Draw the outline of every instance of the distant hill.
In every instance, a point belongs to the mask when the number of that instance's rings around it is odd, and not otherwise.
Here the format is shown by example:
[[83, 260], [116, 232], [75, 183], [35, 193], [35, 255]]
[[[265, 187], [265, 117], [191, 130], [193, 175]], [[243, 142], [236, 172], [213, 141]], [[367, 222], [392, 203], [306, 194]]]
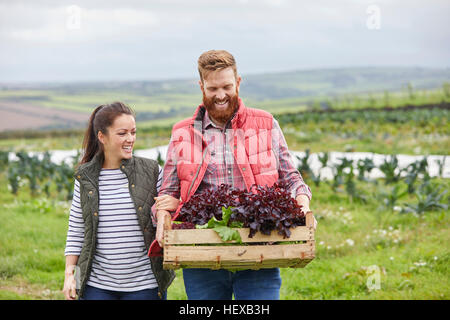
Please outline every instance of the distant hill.
[[[139, 121], [171, 118], [189, 115], [202, 100], [196, 77], [191, 79], [148, 81], [65, 83], [17, 84], [0, 83], [0, 131], [19, 129], [28, 129], [71, 128], [84, 126], [88, 116], [95, 106], [117, 100], [123, 101], [131, 105], [137, 112]], [[406, 90], [408, 85], [416, 90], [423, 89], [442, 88], [443, 82], [450, 82], [450, 69], [411, 67], [360, 67], [356, 68], [318, 69], [265, 74], [243, 75], [240, 94], [246, 101], [271, 111], [274, 106], [285, 106], [293, 109], [306, 99], [322, 99], [349, 94], [358, 94], [382, 92], [387, 90], [391, 92]], [[10, 119], [14, 119], [15, 125], [11, 125]], [[59, 111], [67, 111], [66, 116]], [[59, 110], [54, 115], [52, 110]], [[22, 116], [25, 121], [20, 121]]]
[[450, 81], [450, 69], [413, 68], [401, 67], [367, 67], [363, 68], [321, 69], [257, 75], [250, 75], [246, 77], [241, 89], [247, 95], [254, 99], [269, 99], [299, 97], [307, 97], [334, 95], [349, 93], [356, 93], [377, 92], [386, 90], [393, 91], [398, 91], [406, 87], [409, 82], [416, 89], [427, 89], [441, 87], [444, 81]]

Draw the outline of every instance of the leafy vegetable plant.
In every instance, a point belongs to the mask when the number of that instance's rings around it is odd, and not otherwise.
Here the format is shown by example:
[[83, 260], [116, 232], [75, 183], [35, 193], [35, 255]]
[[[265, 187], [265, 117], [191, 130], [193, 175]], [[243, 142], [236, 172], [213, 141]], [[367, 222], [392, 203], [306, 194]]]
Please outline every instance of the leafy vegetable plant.
[[[226, 208], [222, 207], [222, 220], [217, 220], [214, 216], [204, 225], [197, 225], [196, 228], [199, 229], [204, 229], [208, 228], [212, 229], [217, 232], [217, 233], [221, 238], [224, 242], [235, 240], [236, 242], [241, 244], [242, 240], [238, 231], [233, 228], [238, 228], [242, 227], [242, 223], [234, 221], [235, 222], [230, 222], [230, 218], [232, 213], [232, 207]], [[230, 223], [230, 226], [227, 225]]]
[[192, 197], [181, 209], [178, 219], [183, 222], [185, 226], [177, 226], [177, 228], [186, 228], [188, 224], [200, 226], [199, 228], [212, 228], [216, 230], [224, 241], [234, 240], [239, 241], [240, 237], [237, 231], [233, 232], [230, 228], [242, 227], [250, 229], [249, 237], [253, 237], [257, 231], [270, 236], [271, 231], [275, 230], [286, 238], [290, 236], [290, 228], [305, 224], [305, 214], [292, 196], [285, 184], [275, 184], [271, 187], [263, 187], [254, 185], [250, 191], [243, 191], [223, 184], [217, 189], [207, 190]]

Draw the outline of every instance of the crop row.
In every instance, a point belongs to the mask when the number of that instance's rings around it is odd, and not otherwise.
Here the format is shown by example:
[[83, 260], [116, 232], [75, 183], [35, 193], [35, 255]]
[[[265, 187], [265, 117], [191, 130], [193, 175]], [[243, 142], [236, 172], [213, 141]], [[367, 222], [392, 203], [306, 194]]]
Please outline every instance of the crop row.
[[74, 157], [72, 165], [64, 162], [57, 164], [51, 161], [50, 153], [46, 152], [41, 156], [35, 155], [31, 155], [24, 151], [20, 151], [14, 154], [17, 160], [10, 161], [9, 156], [9, 152], [0, 151], [0, 172], [5, 172], [8, 180], [8, 187], [13, 194], [17, 195], [20, 189], [27, 185], [30, 193], [33, 197], [44, 193], [48, 198], [54, 192], [68, 200], [72, 199], [73, 193], [73, 168], [78, 157]]
[[[334, 192], [347, 194], [350, 201], [359, 201], [364, 203], [374, 197], [380, 200], [385, 208], [392, 209], [396, 206], [399, 200], [410, 195], [415, 195], [417, 202], [413, 203], [409, 202], [404, 204], [402, 210], [406, 212], [413, 212], [420, 214], [428, 210], [441, 209], [447, 209], [450, 198], [446, 196], [447, 192], [446, 188], [433, 182], [429, 174], [428, 161], [426, 157], [411, 163], [404, 168], [400, 168], [397, 156], [393, 155], [385, 158], [383, 163], [376, 166], [372, 158], [361, 159], [357, 161], [343, 157], [339, 163], [329, 163], [329, 153], [322, 153], [317, 156], [322, 167], [314, 172], [310, 166], [310, 153], [307, 149], [303, 157], [296, 156], [299, 161], [298, 169], [307, 183], [318, 187], [322, 183], [328, 184]], [[17, 195], [21, 187], [26, 186], [33, 197], [44, 193], [49, 197], [56, 194], [70, 200], [73, 194], [73, 168], [79, 156], [74, 156], [72, 165], [65, 162], [57, 164], [51, 161], [50, 153], [46, 152], [41, 156], [29, 154], [23, 151], [17, 152], [14, 157], [18, 160], [10, 161], [8, 153], [0, 151], [0, 171], [6, 173], [9, 188], [12, 193]], [[393, 186], [387, 193], [385, 188], [375, 194], [369, 190], [368, 185], [377, 185], [381, 182]], [[370, 179], [371, 171], [377, 169], [383, 173], [383, 179]], [[446, 158], [437, 161], [439, 172], [439, 176], [442, 177]], [[321, 177], [321, 171], [326, 168], [331, 169], [332, 173], [332, 179]], [[164, 162], [159, 153], [158, 161], [162, 166]]]
[[[335, 193], [345, 192], [351, 201], [358, 201], [366, 203], [370, 197], [380, 200], [383, 209], [394, 209], [397, 205], [399, 200], [413, 194], [418, 202], [405, 202], [401, 208], [401, 212], [411, 212], [422, 215], [425, 211], [447, 209], [449, 205], [450, 197], [446, 196], [447, 192], [444, 186], [434, 183], [429, 174], [427, 157], [411, 163], [404, 168], [400, 168], [397, 155], [392, 155], [384, 159], [383, 163], [377, 166], [371, 158], [360, 159], [356, 161], [352, 159], [340, 158], [340, 163], [334, 164], [329, 164], [329, 153], [322, 153], [317, 156], [322, 166], [315, 174], [309, 164], [310, 152], [307, 149], [303, 157], [296, 156], [300, 163], [298, 168], [306, 182], [319, 186], [323, 182], [329, 184]], [[394, 187], [387, 191], [381, 188], [377, 189], [379, 193], [373, 194], [368, 184], [377, 185], [381, 182]], [[329, 167], [333, 173], [332, 179], [324, 179], [321, 175], [321, 170]], [[373, 169], [379, 169], [383, 174], [383, 179], [373, 179], [369, 178]], [[443, 173], [446, 157], [441, 160], [437, 160], [439, 177], [443, 177]]]
[[444, 104], [433, 106], [392, 108], [376, 109], [348, 110], [329, 110], [325, 112], [311, 112], [289, 113], [277, 115], [277, 119], [282, 127], [288, 124], [301, 125], [307, 122], [319, 123], [325, 121], [330, 121], [340, 123], [352, 122], [365, 123], [370, 122], [399, 124], [412, 123], [419, 126], [429, 125], [431, 123], [438, 125], [446, 126], [450, 118], [450, 104], [444, 102]]

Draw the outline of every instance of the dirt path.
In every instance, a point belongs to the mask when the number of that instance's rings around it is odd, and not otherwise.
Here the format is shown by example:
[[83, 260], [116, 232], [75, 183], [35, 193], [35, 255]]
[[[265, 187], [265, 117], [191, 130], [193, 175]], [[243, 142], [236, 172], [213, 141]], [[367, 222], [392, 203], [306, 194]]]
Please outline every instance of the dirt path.
[[64, 299], [62, 292], [59, 290], [52, 290], [41, 285], [31, 284], [22, 280], [18, 281], [15, 281], [13, 285], [9, 280], [7, 283], [0, 283], [0, 300], [6, 298], [2, 298], [2, 292], [8, 292], [15, 296], [20, 296], [16, 298], [19, 299], [46, 300], [53, 300]]
[[45, 127], [57, 127], [64, 128], [85, 125], [89, 117], [89, 113], [84, 113], [66, 110], [54, 109], [25, 103], [5, 101], [0, 101], [0, 131], [15, 130], [37, 129]]

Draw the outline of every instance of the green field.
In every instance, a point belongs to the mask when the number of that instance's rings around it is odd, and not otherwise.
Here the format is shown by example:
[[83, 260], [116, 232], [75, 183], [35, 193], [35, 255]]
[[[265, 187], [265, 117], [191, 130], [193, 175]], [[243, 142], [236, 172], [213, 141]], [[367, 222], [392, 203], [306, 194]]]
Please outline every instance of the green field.
[[[311, 207], [319, 223], [316, 235], [316, 259], [303, 269], [281, 269], [282, 278], [281, 299], [450, 299], [449, 258], [449, 195], [450, 179], [432, 178], [425, 185], [425, 177], [420, 174], [408, 182], [408, 176], [398, 179], [395, 175], [385, 180], [366, 181], [359, 179], [350, 171], [341, 176], [341, 180], [313, 181], [306, 168], [300, 170], [314, 192]], [[61, 291], [64, 279], [64, 250], [70, 202], [66, 201], [67, 191], [57, 192], [58, 176], [49, 179], [54, 182], [49, 191], [50, 196], [46, 196], [42, 189], [37, 189], [34, 196], [30, 195], [29, 177], [42, 175], [46, 163], [22, 165], [22, 175], [16, 197], [10, 191], [10, 169], [14, 163], [7, 164], [2, 156], [0, 179], [0, 250], [0, 299], [63, 299]], [[168, 299], [186, 299], [181, 271], [177, 271], [177, 278], [168, 291]], [[427, 121], [428, 128], [439, 123], [441, 117], [437, 122]], [[407, 213], [399, 212], [408, 208], [417, 213]], [[321, 151], [330, 151], [324, 143]], [[444, 209], [439, 209], [435, 202], [440, 203]], [[414, 190], [409, 193], [405, 191], [412, 186]], [[289, 117], [291, 122], [295, 123], [295, 118]]]
[[[290, 149], [299, 151], [309, 149], [313, 152], [335, 151], [346, 152], [371, 152], [383, 154], [435, 154], [448, 155], [450, 148], [450, 131], [449, 127], [450, 113], [447, 103], [432, 109], [423, 107], [412, 110], [406, 110], [399, 107], [387, 112], [381, 108], [371, 108], [364, 111], [351, 109], [347, 111], [337, 110], [333, 113], [327, 113], [319, 111], [280, 113], [274, 113], [280, 124]], [[57, 130], [53, 131], [12, 132], [0, 133], [0, 150], [18, 151], [22, 150], [33, 151], [80, 149], [84, 131], [80, 130], [65, 131]], [[164, 119], [137, 123], [138, 131], [135, 149], [146, 149], [169, 144], [172, 124], [176, 120]]]
[[[316, 236], [316, 257], [305, 269], [282, 269], [281, 299], [450, 299], [449, 203], [450, 180], [439, 177], [429, 178], [418, 172], [409, 171], [407, 176], [393, 182], [386, 180], [362, 181], [350, 170], [330, 181], [315, 181], [306, 168], [302, 173], [312, 190], [313, 196], [311, 207], [318, 221]], [[241, 93], [246, 105], [271, 111], [279, 122], [291, 151], [330, 152], [373, 152], [383, 154], [450, 155], [450, 103], [449, 71], [437, 70], [383, 68], [374, 70], [369, 68], [336, 71], [324, 70], [247, 77]], [[42, 189], [36, 189], [32, 197], [29, 182], [35, 176], [44, 175], [43, 164], [34, 163], [34, 168], [7, 163], [7, 151], [26, 151], [69, 150], [81, 148], [83, 129], [49, 130], [0, 132], [0, 299], [63, 299], [62, 290], [65, 264], [64, 251], [70, 203], [64, 190], [57, 192], [58, 180], [50, 175], [43, 178], [53, 182], [48, 197]], [[196, 82], [192, 80], [163, 82], [136, 82], [125, 84], [92, 85], [84, 84], [39, 88], [8, 88], [0, 90], [0, 102], [15, 101], [89, 113], [95, 105], [113, 100], [123, 100], [135, 108], [140, 118], [135, 149], [145, 149], [169, 144], [172, 123], [191, 114], [201, 98]], [[186, 299], [180, 270], [168, 293], [168, 299]], [[17, 196], [11, 193], [11, 180], [20, 185]], [[13, 175], [22, 170], [21, 180]], [[408, 208], [415, 213], [402, 213]], [[415, 192], [405, 192], [412, 186]]]
[[[169, 119], [176, 116], [175, 111], [190, 114], [201, 101], [202, 96], [199, 88], [195, 88], [192, 92], [184, 93], [169, 92], [165, 93], [156, 93], [146, 96], [145, 92], [121, 91], [106, 89], [102, 87], [93, 92], [88, 91], [70, 92], [44, 88], [38, 90], [22, 89], [16, 89], [0, 90], [0, 101], [8, 102], [8, 101], [28, 103], [38, 106], [57, 109], [77, 111], [89, 114], [96, 106], [114, 101], [122, 101], [130, 105], [138, 114], [165, 112], [173, 110], [174, 114], [167, 117]], [[405, 90], [390, 90], [378, 91], [374, 89], [367, 92], [354, 92], [346, 93], [338, 91], [332, 95], [328, 95], [319, 91], [314, 95], [301, 95], [297, 96], [257, 98], [256, 94], [246, 94], [245, 89], [240, 92], [247, 105], [276, 113], [294, 111], [319, 110], [323, 107], [331, 107], [335, 109], [347, 108], [376, 107], [384, 107], [388, 105], [394, 107], [408, 104], [419, 105], [444, 101], [450, 101], [450, 96], [446, 95], [443, 87], [438, 86], [433, 88], [421, 89], [413, 89], [412, 94]]]
[[450, 148], [450, 129], [449, 125], [450, 115], [449, 104], [445, 104], [440, 108], [434, 108], [418, 107], [414, 109], [407, 108], [396, 108], [389, 111], [381, 108], [366, 109], [331, 112], [314, 112], [281, 114], [276, 116], [282, 128], [289, 146], [293, 150], [300, 150], [309, 149], [313, 152], [323, 152], [323, 150], [336, 150], [348, 152], [371, 152], [383, 154], [437, 154], [448, 155]]
[[[291, 150], [302, 150], [309, 149], [313, 152], [332, 151], [352, 151], [386, 153], [427, 154], [447, 154], [450, 149], [448, 122], [448, 113], [436, 116], [444, 116], [441, 120], [430, 118], [433, 125], [425, 125], [416, 118], [406, 121], [385, 123], [378, 117], [360, 118], [352, 116], [352, 120], [344, 122], [322, 117], [319, 122], [315, 118], [320, 112], [329, 111], [355, 110], [357, 116], [361, 109], [371, 109], [373, 114], [386, 107], [399, 108], [410, 105], [416, 106], [450, 104], [450, 72], [444, 69], [398, 68], [350, 68], [334, 70], [316, 70], [244, 76], [240, 94], [247, 106], [267, 110], [280, 120], [281, 125]], [[149, 81], [117, 83], [83, 83], [0, 88], [0, 110], [8, 110], [8, 103], [12, 103], [10, 109], [14, 110], [14, 104], [39, 107], [45, 107], [46, 116], [51, 117], [51, 110], [77, 111], [89, 115], [96, 106], [118, 100], [127, 103], [136, 110], [138, 131], [137, 149], [145, 149], [168, 144], [172, 125], [183, 118], [190, 117], [201, 100], [201, 94], [196, 79], [187, 80]], [[80, 148], [85, 123], [78, 122], [71, 124], [70, 116], [62, 123], [54, 122], [51, 126], [54, 130], [28, 130], [19, 124], [16, 130], [0, 132], [0, 150], [34, 150], [69, 149]], [[300, 122], [294, 123], [285, 120], [300, 113], [312, 114]]]
[[[450, 71], [446, 69], [380, 67], [376, 68], [363, 67], [335, 69], [308, 70], [267, 74], [243, 75], [240, 90], [240, 95], [248, 106], [263, 109], [273, 113], [295, 112], [328, 109], [341, 109], [369, 107], [378, 108], [389, 106], [420, 105], [433, 103], [450, 102]], [[162, 123], [173, 124], [177, 119], [189, 116], [201, 102], [202, 95], [195, 77], [191, 79], [151, 81], [77, 83], [67, 84], [30, 84], [25, 86], [15, 85], [0, 87], [0, 102], [4, 107], [14, 111], [14, 104], [33, 106], [38, 109], [74, 111], [89, 115], [96, 106], [114, 101], [121, 101], [127, 103], [137, 111], [137, 122], [146, 128]], [[66, 129], [68, 124], [55, 121], [50, 127]], [[84, 123], [76, 122], [72, 119], [71, 127], [83, 127]]]
[[[450, 240], [448, 211], [429, 211], [422, 215], [406, 214], [391, 210], [379, 210], [379, 201], [373, 197], [365, 204], [349, 201], [346, 195], [333, 192], [328, 184], [323, 183], [318, 187], [313, 187], [313, 199], [312, 206], [318, 221], [316, 237], [316, 258], [305, 269], [281, 269], [282, 278], [281, 299], [450, 299], [450, 284], [449, 269], [450, 255], [448, 244]], [[30, 198], [25, 186], [16, 198], [8, 191], [5, 175], [0, 174], [0, 202], [2, 207], [0, 211], [0, 230], [0, 299], [63, 299], [62, 290], [64, 275], [64, 250], [70, 202], [42, 197]], [[168, 299], [186, 299], [181, 271], [177, 271], [177, 277], [168, 292]], [[379, 288], [370, 289], [374, 274], [379, 276]], [[446, 180], [434, 179], [434, 183], [442, 185], [448, 190], [450, 183]], [[413, 195], [403, 201], [414, 202]], [[377, 190], [385, 187], [371, 186]], [[370, 269], [379, 273], [373, 274]]]

